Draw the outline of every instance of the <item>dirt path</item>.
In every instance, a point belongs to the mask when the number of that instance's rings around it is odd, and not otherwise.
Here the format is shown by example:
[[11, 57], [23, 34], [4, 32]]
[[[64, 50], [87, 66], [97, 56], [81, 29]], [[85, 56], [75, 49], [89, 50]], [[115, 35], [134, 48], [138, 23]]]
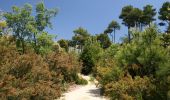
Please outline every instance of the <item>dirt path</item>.
[[100, 95], [100, 89], [98, 88], [96, 88], [95, 84], [90, 82], [89, 81], [90, 77], [88, 76], [81, 76], [84, 78], [87, 80], [88, 80], [88, 85], [83, 86], [79, 86], [75, 89], [63, 94], [63, 95], [65, 95], [58, 100], [106, 100], [105, 98]]

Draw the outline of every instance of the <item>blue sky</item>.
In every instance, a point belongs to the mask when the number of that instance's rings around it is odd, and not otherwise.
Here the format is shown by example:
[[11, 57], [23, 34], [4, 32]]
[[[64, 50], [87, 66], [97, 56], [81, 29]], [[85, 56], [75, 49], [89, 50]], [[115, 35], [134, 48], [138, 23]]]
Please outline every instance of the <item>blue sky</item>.
[[[120, 21], [119, 16], [121, 12], [122, 7], [126, 6], [127, 5], [131, 5], [135, 7], [142, 8], [146, 5], [149, 4], [153, 5], [157, 10], [158, 12], [160, 7], [161, 7], [163, 3], [170, 0], [44, 0], [45, 4], [47, 8], [58, 8], [59, 10], [58, 15], [54, 18], [52, 19], [53, 29], [45, 29], [50, 33], [58, 35], [57, 39], [62, 39], [60, 38], [69, 39], [73, 36], [73, 30], [81, 26], [89, 31], [89, 33], [94, 34], [98, 34], [103, 32], [111, 21], [114, 20], [118, 21], [121, 24], [121, 19]], [[14, 5], [22, 7], [21, 6], [25, 3], [29, 3], [33, 5], [33, 9], [35, 10], [35, 5], [42, 0], [0, 0], [0, 9], [4, 11], [11, 11], [11, 7]], [[116, 42], [117, 41], [119, 41], [120, 37], [125, 36], [127, 33], [127, 29], [125, 26], [121, 25], [121, 30], [117, 32]], [[159, 22], [158, 19], [157, 22]]]

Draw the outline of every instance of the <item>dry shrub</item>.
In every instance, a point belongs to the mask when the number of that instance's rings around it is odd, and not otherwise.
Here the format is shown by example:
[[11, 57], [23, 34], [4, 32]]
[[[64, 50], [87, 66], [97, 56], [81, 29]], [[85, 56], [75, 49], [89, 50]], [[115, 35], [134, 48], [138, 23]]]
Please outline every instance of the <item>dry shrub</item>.
[[111, 82], [112, 81], [116, 81], [123, 76], [123, 72], [121, 68], [117, 67], [115, 60], [111, 59], [104, 59], [104, 60], [99, 62], [96, 67], [96, 78], [102, 86], [103, 87], [107, 84]]
[[116, 99], [121, 100], [142, 100], [144, 94], [145, 95], [150, 95], [151, 91], [155, 89], [154, 85], [151, 83], [151, 79], [147, 77], [144, 77], [142, 78], [138, 76], [134, 79], [129, 75], [128, 75], [125, 77], [120, 79], [119, 81], [113, 82], [108, 83], [105, 87], [105, 94], [112, 98], [114, 100]]
[[49, 81], [40, 81], [34, 84], [35, 85], [30, 85], [23, 89], [18, 92], [18, 98], [26, 98], [32, 100], [53, 100], [59, 97], [61, 93], [60, 94], [60, 90], [59, 92], [60, 88], [57, 84], [53, 84], [52, 80], [51, 82]]
[[47, 61], [49, 65], [50, 71], [53, 71], [54, 75], [58, 75], [55, 73], [59, 73], [58, 74], [63, 76], [63, 82], [70, 82], [75, 81], [75, 77], [76, 77], [78, 72], [80, 72], [81, 65], [82, 64], [78, 62], [78, 57], [77, 57], [71, 53], [69, 54], [64, 52], [60, 52], [58, 53], [54, 52], [50, 54], [46, 57], [46, 61]]
[[1, 37], [0, 40], [0, 99], [3, 100], [52, 100], [57, 98], [60, 97], [63, 89], [63, 82], [67, 82], [68, 83], [74, 81], [74, 76], [76, 76], [78, 71], [80, 70], [79, 64], [77, 58], [71, 54], [68, 54], [63, 52], [57, 53], [59, 52], [54, 52], [50, 54], [45, 58], [41, 56], [34, 53], [19, 54], [15, 45], [15, 43], [11, 42], [13, 41], [9, 42], [8, 38]]
[[[52, 74], [49, 69], [48, 64], [45, 62], [44, 61], [42, 57], [35, 54], [29, 54], [19, 55], [19, 54], [12, 60], [5, 60], [1, 67], [1, 68], [6, 70], [3, 71], [2, 69], [1, 73], [1, 90], [0, 95], [1, 93], [2, 97], [1, 99], [13, 99], [20, 100], [24, 98], [28, 100], [40, 100], [44, 99], [45, 100], [49, 100], [54, 99], [60, 96], [61, 92], [60, 84], [55, 81], [52, 80]], [[61, 78], [58, 76], [54, 78]]]

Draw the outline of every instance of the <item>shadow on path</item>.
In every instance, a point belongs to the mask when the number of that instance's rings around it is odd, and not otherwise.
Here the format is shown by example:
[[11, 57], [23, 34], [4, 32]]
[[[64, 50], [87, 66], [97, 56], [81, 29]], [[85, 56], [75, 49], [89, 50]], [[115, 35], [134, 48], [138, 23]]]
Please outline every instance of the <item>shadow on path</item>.
[[101, 97], [101, 89], [99, 88], [95, 89], [91, 89], [87, 92], [91, 94], [91, 96], [96, 97]]

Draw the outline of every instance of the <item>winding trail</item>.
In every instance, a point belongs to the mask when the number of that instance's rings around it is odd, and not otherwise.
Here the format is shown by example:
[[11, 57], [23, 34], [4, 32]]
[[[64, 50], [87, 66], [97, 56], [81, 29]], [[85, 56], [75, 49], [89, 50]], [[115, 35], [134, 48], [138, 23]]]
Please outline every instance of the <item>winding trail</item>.
[[95, 84], [93, 83], [95, 82], [90, 82], [89, 79], [90, 81], [90, 77], [88, 76], [84, 76], [80, 75], [85, 79], [88, 80], [88, 84], [84, 86], [79, 86], [76, 88], [70, 91], [67, 91], [69, 92], [63, 94], [63, 98], [62, 96], [59, 100], [109, 100], [100, 95], [100, 88], [97, 88]]

